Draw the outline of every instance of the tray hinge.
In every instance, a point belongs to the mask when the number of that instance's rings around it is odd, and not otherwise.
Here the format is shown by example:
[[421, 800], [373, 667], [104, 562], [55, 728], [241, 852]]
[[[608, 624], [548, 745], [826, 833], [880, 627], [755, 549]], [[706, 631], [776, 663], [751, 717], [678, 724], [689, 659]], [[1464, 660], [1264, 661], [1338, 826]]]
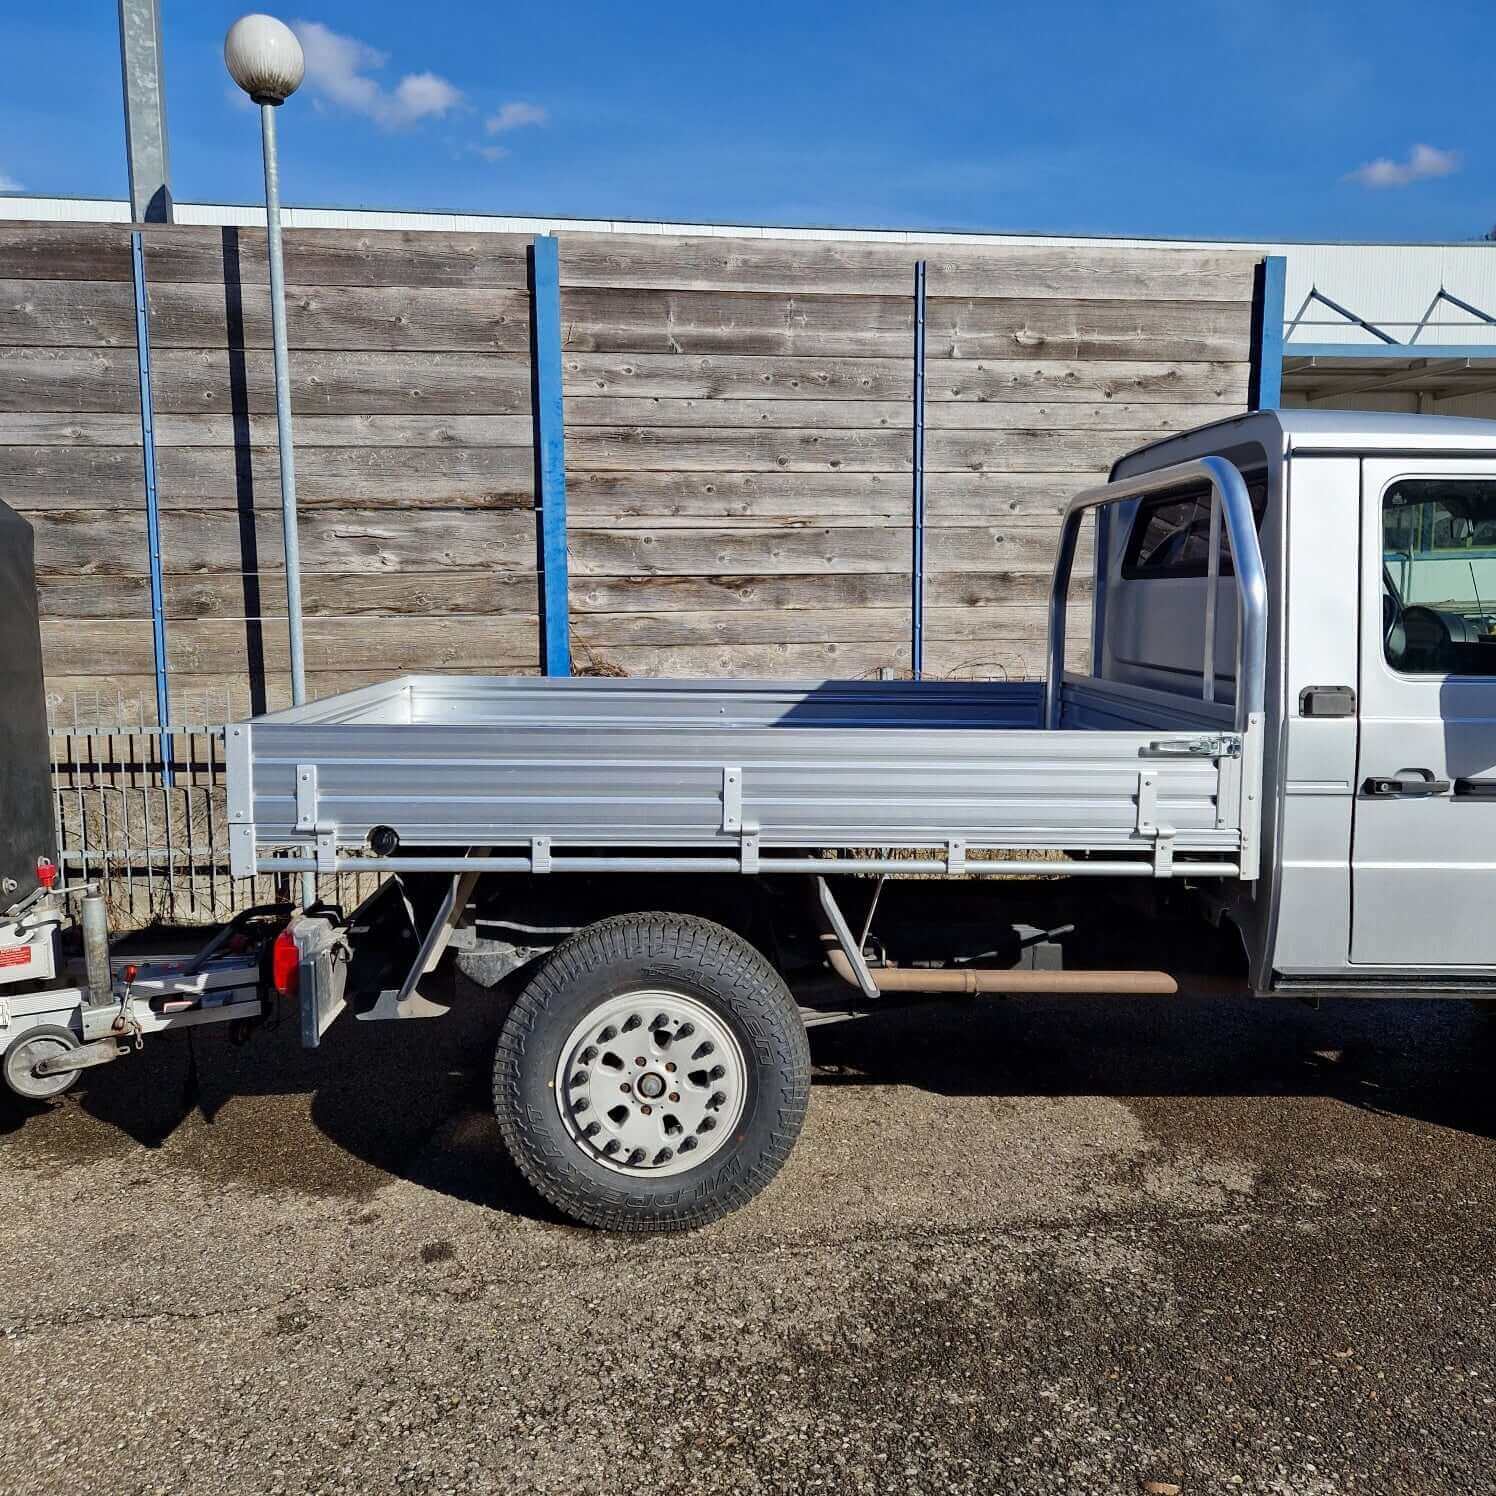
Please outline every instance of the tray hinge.
[[965, 838], [951, 838], [947, 845], [947, 873], [951, 876], [960, 876], [965, 874], [966, 869], [967, 844]]
[[757, 874], [760, 870], [760, 841], [757, 833], [745, 831], [741, 837], [740, 852], [741, 872], [745, 874]]
[[1137, 810], [1135, 828], [1139, 835], [1152, 837], [1154, 841], [1154, 873], [1156, 877], [1168, 877], [1173, 873], [1175, 827], [1158, 822], [1158, 773], [1153, 770], [1143, 770], [1138, 773], [1137, 794]]
[[742, 832], [742, 771], [740, 766], [724, 766], [722, 770], [722, 820], [721, 829], [725, 832]]
[[229, 825], [230, 872], [233, 878], [253, 877], [257, 874], [256, 832], [253, 819], [253, 778], [251, 728], [247, 723], [227, 726], [225, 737], [225, 766], [227, 777], [227, 806]]
[[531, 872], [537, 874], [547, 874], [552, 872], [552, 861], [551, 840], [550, 836], [533, 836], [531, 840]]
[[296, 831], [311, 832], [315, 839], [315, 855], [319, 873], [336, 871], [337, 857], [337, 825], [319, 819], [318, 771], [315, 764], [297, 764], [295, 772]]

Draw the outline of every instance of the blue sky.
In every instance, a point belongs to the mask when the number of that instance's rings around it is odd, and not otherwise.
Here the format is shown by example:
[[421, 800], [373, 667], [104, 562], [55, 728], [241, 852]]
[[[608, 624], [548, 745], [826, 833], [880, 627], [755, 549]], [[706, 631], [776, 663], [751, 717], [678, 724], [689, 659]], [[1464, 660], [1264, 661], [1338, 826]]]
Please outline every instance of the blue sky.
[[[631, 218], [1282, 239], [1470, 239], [1496, 224], [1490, 57], [1496, 54], [1496, 6], [1488, 3], [1282, 3], [1272, 0], [899, 4], [764, 0], [745, 6], [484, 3], [300, 0], [277, 15], [308, 28], [309, 81], [281, 112], [284, 194], [288, 203]], [[122, 197], [126, 190], [115, 5], [104, 0], [52, 0], [44, 6], [11, 1], [0, 35], [12, 65], [0, 113], [0, 182], [35, 193]], [[221, 66], [222, 35], [244, 4], [162, 0], [174, 192], [184, 200], [255, 201], [260, 189], [256, 128]]]

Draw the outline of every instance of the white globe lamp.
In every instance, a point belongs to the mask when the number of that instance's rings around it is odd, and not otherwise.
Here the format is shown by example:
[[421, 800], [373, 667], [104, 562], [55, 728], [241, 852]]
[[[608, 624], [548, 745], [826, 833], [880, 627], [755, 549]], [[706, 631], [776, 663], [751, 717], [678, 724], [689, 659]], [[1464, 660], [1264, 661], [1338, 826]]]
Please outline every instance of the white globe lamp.
[[225, 65], [236, 84], [258, 104], [280, 105], [297, 89], [305, 77], [305, 61], [302, 47], [294, 32], [280, 20], [264, 14], [249, 14], [237, 20], [227, 32], [224, 47]]

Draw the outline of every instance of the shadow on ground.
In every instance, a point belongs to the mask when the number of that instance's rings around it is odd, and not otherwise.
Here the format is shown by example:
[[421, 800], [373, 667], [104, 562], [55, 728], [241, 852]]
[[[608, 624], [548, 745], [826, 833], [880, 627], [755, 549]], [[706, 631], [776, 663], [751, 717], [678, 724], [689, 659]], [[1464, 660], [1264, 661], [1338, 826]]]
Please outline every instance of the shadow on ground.
[[[490, 1110], [490, 1063], [503, 1005], [470, 988], [446, 1019], [374, 1024], [340, 1020], [317, 1051], [302, 1050], [293, 1013], [240, 1048], [216, 1032], [154, 1041], [143, 1052], [86, 1076], [74, 1096], [45, 1108], [27, 1110], [0, 1098], [0, 1154], [26, 1167], [106, 1157], [125, 1163], [141, 1148], [221, 1185], [357, 1197], [372, 1194], [393, 1176], [484, 1206], [544, 1221], [556, 1219], [507, 1161]], [[1496, 1110], [1488, 1076], [1496, 1051], [1483, 1018], [1465, 1002], [1337, 1001], [1315, 1008], [1288, 1001], [1085, 998], [932, 1002], [813, 1032], [817, 1087], [914, 1087], [950, 1098], [1104, 1096], [1150, 1108], [1180, 1098], [1308, 1097], [1491, 1138]]]

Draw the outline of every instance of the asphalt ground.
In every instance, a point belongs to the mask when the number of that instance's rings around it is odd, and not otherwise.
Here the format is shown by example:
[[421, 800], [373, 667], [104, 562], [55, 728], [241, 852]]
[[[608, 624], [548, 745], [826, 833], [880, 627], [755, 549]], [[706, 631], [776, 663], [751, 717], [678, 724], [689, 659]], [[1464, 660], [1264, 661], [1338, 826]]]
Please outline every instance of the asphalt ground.
[[688, 1237], [627, 1239], [575, 1229], [552, 1218], [504, 1158], [486, 1101], [495, 1005], [470, 999], [442, 1021], [335, 1026], [320, 1052], [300, 1050], [293, 1020], [238, 1049], [218, 1035], [154, 1041], [41, 1111], [0, 1103], [0, 1491], [14, 1493], [539, 1492], [1081, 1492], [1458, 1493], [1496, 1490], [1496, 1143], [1495, 1045], [1465, 1004], [1087, 1000], [933, 1005], [815, 1032], [816, 1082], [806, 1133], [779, 1180], [743, 1213]]

